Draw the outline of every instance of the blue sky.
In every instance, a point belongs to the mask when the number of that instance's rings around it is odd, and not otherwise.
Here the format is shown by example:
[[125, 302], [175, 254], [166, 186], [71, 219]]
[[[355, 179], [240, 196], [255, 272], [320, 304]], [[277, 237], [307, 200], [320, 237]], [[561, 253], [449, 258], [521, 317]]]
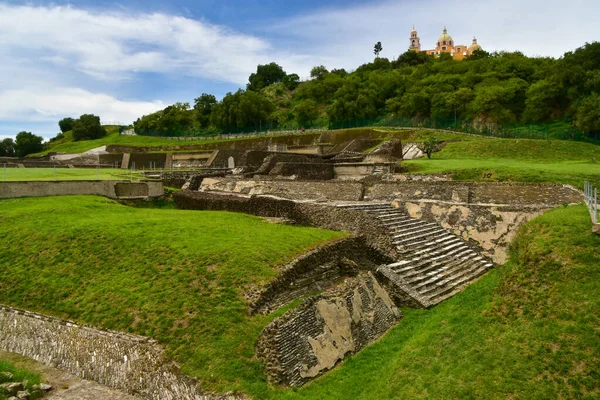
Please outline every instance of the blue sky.
[[557, 57], [588, 42], [600, 40], [596, 19], [600, 12], [600, 3], [596, 0], [572, 0], [568, 2], [552, 0], [384, 0], [379, 1], [341, 0], [267, 1], [251, 0], [190, 0], [52, 1], [0, 1], [0, 114], [0, 137], [12, 137], [22, 130], [31, 131], [46, 138], [53, 137], [58, 131], [57, 120], [90, 112], [99, 115], [104, 122], [130, 123], [138, 117], [155, 111], [177, 101], [191, 102], [203, 92], [214, 93], [218, 98], [245, 85], [248, 75], [256, 70], [256, 65], [276, 61], [289, 73], [294, 72], [307, 79], [311, 67], [322, 64], [330, 68], [344, 68], [351, 70], [373, 58], [372, 50], [374, 42], [383, 41], [383, 57], [394, 58], [407, 49], [409, 33], [414, 23], [424, 48], [432, 48], [445, 24], [457, 44], [470, 44], [474, 35], [487, 51], [519, 50], [528, 55]]

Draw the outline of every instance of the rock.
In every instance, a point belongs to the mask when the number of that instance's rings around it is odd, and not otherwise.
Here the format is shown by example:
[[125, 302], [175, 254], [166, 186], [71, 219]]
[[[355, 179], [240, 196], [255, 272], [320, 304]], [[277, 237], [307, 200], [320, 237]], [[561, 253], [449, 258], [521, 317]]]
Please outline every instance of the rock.
[[52, 390], [52, 386], [48, 384], [44, 383], [40, 383], [40, 389], [46, 392]]
[[23, 383], [21, 382], [8, 382], [10, 383], [5, 383], [0, 385], [0, 387], [7, 391], [9, 395], [13, 395], [18, 393], [17, 392], [23, 389]]
[[30, 392], [26, 390], [24, 391], [19, 391], [17, 394], [17, 399], [24, 400], [26, 400], [30, 398]]
[[5, 371], [6, 372], [0, 372], [0, 377], [5, 378], [5, 379], [9, 380], [13, 378], [13, 374], [9, 372]]
[[18, 398], [14, 396], [12, 396], [7, 399], [8, 400], [18, 400]]

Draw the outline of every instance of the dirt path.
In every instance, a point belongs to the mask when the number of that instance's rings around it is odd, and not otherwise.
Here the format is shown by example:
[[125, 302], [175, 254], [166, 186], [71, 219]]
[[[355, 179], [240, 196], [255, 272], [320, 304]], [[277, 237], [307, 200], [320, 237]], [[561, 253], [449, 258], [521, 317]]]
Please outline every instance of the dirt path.
[[54, 388], [43, 398], [55, 400], [141, 400], [141, 397], [132, 396], [118, 390], [107, 387], [94, 382], [82, 379], [63, 371], [43, 364], [17, 354], [0, 351], [0, 360], [5, 360], [10, 362], [16, 366], [22, 368], [35, 372], [40, 373], [42, 377], [42, 382], [50, 384]]

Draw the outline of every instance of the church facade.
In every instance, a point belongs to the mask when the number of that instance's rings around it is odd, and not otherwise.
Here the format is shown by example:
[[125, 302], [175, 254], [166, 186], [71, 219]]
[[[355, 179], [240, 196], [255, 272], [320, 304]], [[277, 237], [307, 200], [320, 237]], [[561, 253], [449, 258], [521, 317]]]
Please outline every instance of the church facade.
[[[461, 60], [467, 57], [477, 50], [481, 50], [483, 48], [477, 43], [477, 39], [474, 37], [471, 45], [469, 46], [455, 44], [454, 40], [448, 33], [448, 32], [445, 26], [442, 34], [437, 41], [435, 49], [428, 50], [424, 50], [429, 55], [433, 55], [436, 57], [443, 53], [448, 53], [456, 60]], [[421, 48], [420, 39], [414, 26], [410, 35], [410, 41], [409, 50], [420, 52], [423, 51]]]

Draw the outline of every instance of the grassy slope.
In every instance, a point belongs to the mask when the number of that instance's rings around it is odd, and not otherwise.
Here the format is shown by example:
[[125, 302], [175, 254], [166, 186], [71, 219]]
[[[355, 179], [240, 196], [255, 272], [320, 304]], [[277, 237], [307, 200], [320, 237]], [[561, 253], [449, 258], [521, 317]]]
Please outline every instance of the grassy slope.
[[515, 242], [510, 262], [487, 275], [458, 295], [430, 310], [403, 310], [406, 318], [378, 342], [344, 362], [339, 368], [303, 388], [274, 394], [272, 398], [333, 399], [345, 398], [368, 399], [444, 398], [449, 399], [478, 398], [502, 399], [507, 398], [537, 399], [558, 398], [577, 398], [594, 399], [600, 396], [600, 237], [591, 233], [589, 214], [584, 206], [576, 206], [552, 211], [523, 226]]
[[254, 345], [260, 331], [274, 316], [247, 316], [247, 306], [241, 295], [242, 288], [270, 279], [275, 273], [271, 266], [284, 262], [319, 243], [343, 235], [336, 232], [268, 223], [261, 219], [243, 214], [130, 208], [101, 197], [82, 196], [0, 200], [0, 302], [61, 317], [65, 317], [97, 326], [151, 336], [166, 344], [169, 352], [182, 363], [185, 372], [200, 378], [208, 389], [259, 392], [267, 390], [261, 366], [254, 358]]
[[158, 137], [140, 136], [135, 136], [119, 135], [119, 126], [107, 126], [107, 135], [100, 139], [79, 141], [72, 141], [72, 136], [70, 131], [65, 133], [65, 138], [52, 143], [50, 148], [39, 153], [33, 154], [30, 156], [39, 156], [47, 154], [48, 152], [71, 153], [81, 153], [101, 146], [114, 144], [114, 145], [137, 146], [165, 146], [183, 144], [200, 144], [214, 142], [210, 140], [203, 140], [179, 142], [172, 140]]
[[448, 143], [442, 151], [433, 154], [431, 160], [423, 159], [407, 161], [409, 171], [417, 173], [432, 173], [451, 172], [456, 180], [481, 180], [543, 182], [560, 182], [582, 187], [584, 180], [590, 180], [600, 187], [600, 146], [578, 142], [517, 139], [486, 139], [467, 136], [464, 141]]
[[[7, 181], [51, 181], [56, 180], [60, 181], [75, 180], [117, 180], [128, 179], [129, 177], [124, 170], [114, 169], [98, 169], [98, 176], [95, 168], [57, 168], [55, 172], [53, 168], [6, 168], [6, 177]], [[4, 181], [4, 172], [0, 172], [0, 180]]]

